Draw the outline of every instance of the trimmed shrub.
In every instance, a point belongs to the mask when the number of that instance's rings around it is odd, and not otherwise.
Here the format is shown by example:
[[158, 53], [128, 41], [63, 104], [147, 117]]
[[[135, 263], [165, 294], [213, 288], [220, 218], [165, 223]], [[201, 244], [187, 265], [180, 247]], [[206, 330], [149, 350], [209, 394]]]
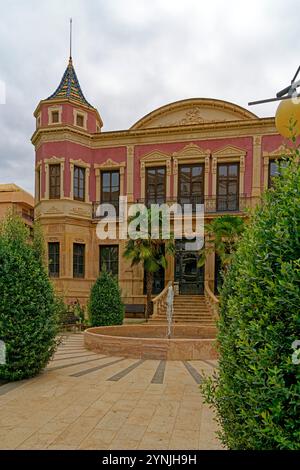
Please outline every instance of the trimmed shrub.
[[46, 366], [56, 347], [56, 335], [58, 330], [57, 311], [57, 306], [54, 292], [40, 257], [30, 239], [29, 234], [22, 221], [19, 217], [9, 215], [2, 225], [0, 231], [0, 340], [4, 341], [6, 348], [6, 364], [0, 365], [0, 378], [7, 380], [17, 380], [31, 377], [37, 374]]
[[259, 450], [264, 449], [300, 449], [300, 365], [293, 360], [293, 342], [300, 339], [300, 166], [291, 162], [281, 178], [276, 178], [275, 187], [265, 193], [261, 206], [257, 207], [246, 229], [232, 264], [225, 278], [220, 300], [219, 341], [220, 358], [218, 375], [211, 379], [207, 379], [202, 389], [207, 401], [216, 408], [217, 416], [221, 429], [220, 438], [229, 449]]
[[124, 305], [121, 299], [121, 293], [116, 279], [109, 273], [103, 270], [92, 288], [88, 305], [89, 315], [91, 326], [101, 326], [118, 325], [122, 324], [124, 316]]

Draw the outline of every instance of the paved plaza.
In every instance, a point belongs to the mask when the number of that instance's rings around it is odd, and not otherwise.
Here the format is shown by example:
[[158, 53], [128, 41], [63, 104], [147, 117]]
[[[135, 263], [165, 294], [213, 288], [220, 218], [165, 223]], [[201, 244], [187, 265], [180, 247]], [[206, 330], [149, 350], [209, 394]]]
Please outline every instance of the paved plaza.
[[83, 334], [72, 334], [64, 336], [55, 356], [44, 373], [33, 379], [12, 383], [0, 383], [0, 449], [177, 449], [223, 449], [215, 434], [216, 426], [212, 410], [204, 403], [198, 388], [204, 374], [212, 374], [216, 366], [216, 361], [193, 361], [183, 362], [177, 361], [139, 360], [99, 355], [83, 348]]

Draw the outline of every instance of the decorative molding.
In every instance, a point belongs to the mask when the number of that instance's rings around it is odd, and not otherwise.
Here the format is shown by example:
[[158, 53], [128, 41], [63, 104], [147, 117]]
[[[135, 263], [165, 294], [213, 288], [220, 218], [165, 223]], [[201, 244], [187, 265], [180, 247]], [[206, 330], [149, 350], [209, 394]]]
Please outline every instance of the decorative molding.
[[91, 164], [86, 162], [81, 159], [70, 159], [70, 164], [74, 164], [73, 165], [82, 167], [86, 168], [90, 168], [91, 166]]
[[41, 185], [42, 179], [42, 161], [40, 161], [36, 163], [35, 170], [35, 206], [42, 198], [42, 192], [41, 194], [42, 188], [42, 183]]
[[274, 159], [282, 157], [285, 155], [290, 155], [292, 151], [293, 150], [287, 147], [283, 144], [281, 144], [278, 148], [270, 152], [268, 151], [263, 151], [263, 156], [264, 158], [267, 157], [270, 159]]
[[216, 151], [212, 152], [212, 156], [218, 158], [227, 158], [234, 159], [234, 158], [238, 159], [242, 156], [246, 157], [247, 152], [245, 150], [235, 146], [229, 145], [227, 146], [222, 148]]
[[262, 135], [253, 137], [253, 152], [252, 175], [252, 197], [255, 198], [259, 198], [261, 193], [261, 175], [262, 143]]
[[217, 157], [213, 157], [212, 160], [212, 174], [215, 175], [217, 171]]
[[280, 146], [272, 151], [263, 151], [263, 183], [264, 189], [268, 189], [269, 171], [269, 166], [270, 160], [275, 160], [279, 158], [281, 158], [286, 155], [290, 155], [292, 151], [293, 150], [285, 146], [287, 145], [281, 144]]
[[205, 171], [204, 188], [204, 192], [206, 196], [208, 195], [209, 177], [210, 150], [208, 149], [205, 150], [193, 143], [188, 143], [190, 144], [185, 145], [181, 150], [173, 153], [173, 168], [175, 168], [174, 175], [174, 197], [176, 200], [178, 193], [178, 165], [181, 163], [191, 164], [204, 163]]
[[54, 205], [52, 206], [45, 211], [45, 214], [62, 214], [63, 212], [60, 208]]
[[203, 110], [198, 106], [197, 106], [185, 112], [185, 114], [183, 118], [173, 121], [169, 121], [162, 124], [158, 127], [176, 126], [189, 125], [196, 125], [201, 124], [207, 122], [214, 122], [214, 121], [203, 117], [202, 112]]
[[91, 134], [78, 127], [64, 125], [64, 127], [44, 127], [36, 130], [32, 137], [32, 142], [37, 149], [45, 142], [54, 142], [67, 141], [80, 144], [90, 148], [110, 148], [113, 146], [121, 146], [132, 145], [132, 139], [143, 139], [143, 143], [161, 143], [190, 141], [195, 139], [200, 140], [219, 139], [233, 137], [246, 137], [264, 134], [265, 135], [277, 135], [274, 118], [258, 118], [260, 119], [221, 122], [211, 123], [206, 123], [199, 126], [186, 126], [170, 128], [152, 128], [137, 130], [132, 130], [105, 132]]
[[146, 188], [146, 167], [166, 166], [166, 198], [170, 198], [170, 193], [171, 167], [171, 155], [165, 153], [157, 150], [154, 150], [140, 158], [140, 167], [141, 189], [141, 198], [145, 200]]
[[246, 159], [247, 151], [241, 148], [232, 145], [228, 145], [213, 152], [212, 153], [212, 197], [216, 198], [217, 188], [217, 167], [218, 163], [230, 163], [239, 162], [239, 189], [240, 195], [244, 194], [245, 170]]
[[[84, 201], [80, 201], [83, 202], [90, 203], [89, 192], [90, 170], [91, 164], [90, 164], [86, 162], [81, 159], [70, 159], [70, 199], [74, 199], [74, 166], [76, 166], [81, 167], [85, 169], [85, 190]], [[81, 202], [79, 201], [75, 201], [79, 203]]]
[[104, 162], [99, 164], [94, 164], [94, 166], [95, 170], [108, 169], [114, 169], [121, 168], [126, 166], [126, 163], [124, 162], [117, 162], [109, 158]]
[[128, 145], [127, 148], [127, 167], [126, 165], [127, 173], [127, 192], [128, 202], [133, 202], [134, 198], [134, 174], [135, 170], [134, 159], [134, 146], [132, 145]]
[[[82, 129], [87, 130], [87, 123], [88, 113], [79, 109], [74, 108], [73, 111], [73, 125], [78, 128]], [[82, 116], [83, 118], [83, 126], [81, 126], [77, 125], [77, 116]]]
[[[52, 125], [51, 126], [62, 124], [62, 106], [56, 105], [58, 106], [49, 106], [48, 109], [48, 125]], [[54, 112], [58, 112], [58, 122], [53, 122], [52, 119], [52, 113]]]
[[186, 145], [181, 150], [173, 153], [173, 157], [180, 158], [178, 159], [191, 158], [204, 158], [208, 155], [210, 154], [210, 150], [205, 150], [193, 143], [190, 143]]
[[45, 190], [45, 199], [48, 200], [49, 198], [49, 165], [54, 164], [60, 164], [60, 199], [64, 199], [64, 176], [65, 162], [65, 158], [63, 157], [52, 156], [52, 157], [45, 159], [44, 158], [45, 170], [45, 177], [46, 181]]
[[166, 161], [171, 159], [171, 157], [170, 155], [157, 150], [154, 150], [147, 154], [142, 157], [141, 157], [140, 161], [145, 163], [148, 167], [149, 165], [147, 164], [151, 164], [155, 165], [158, 163], [166, 163]]
[[119, 170], [120, 176], [120, 196], [124, 196], [124, 176], [126, 164], [126, 161], [118, 162], [115, 161], [110, 158], [107, 159], [107, 160], [101, 163], [94, 164], [95, 173], [96, 177], [96, 199], [100, 201], [101, 189], [101, 171], [108, 170]]
[[235, 104], [220, 100], [201, 98], [195, 98], [175, 102], [165, 105], [153, 111], [142, 118], [133, 125], [131, 129], [136, 130], [154, 127], [165, 126], [175, 126], [202, 125], [211, 120], [206, 117], [207, 111], [213, 112], [213, 118], [218, 119], [218, 112], [223, 114], [222, 115], [220, 120], [228, 122], [234, 120], [254, 120], [258, 119], [256, 115], [245, 109]]
[[52, 156], [52, 157], [45, 159], [44, 158], [44, 163], [49, 165], [50, 164], [58, 164], [63, 163], [65, 162], [65, 158], [63, 157]]

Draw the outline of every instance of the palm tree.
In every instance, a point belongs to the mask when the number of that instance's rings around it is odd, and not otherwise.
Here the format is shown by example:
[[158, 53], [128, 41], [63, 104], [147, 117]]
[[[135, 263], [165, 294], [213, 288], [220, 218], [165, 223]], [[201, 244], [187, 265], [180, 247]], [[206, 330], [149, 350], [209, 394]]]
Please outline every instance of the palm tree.
[[230, 215], [225, 215], [213, 219], [209, 224], [205, 225], [205, 232], [208, 242], [200, 251], [198, 265], [202, 267], [205, 263], [206, 258], [209, 253], [215, 252], [220, 258], [223, 270], [226, 272], [232, 260], [232, 258], [236, 250], [237, 242], [241, 237], [245, 228], [245, 224], [243, 219], [239, 217]]
[[[158, 271], [161, 267], [166, 270], [167, 264], [166, 254], [174, 253], [174, 243], [173, 234], [171, 233], [169, 239], [162, 239], [162, 214], [160, 210], [158, 214], [152, 209], [148, 209], [143, 214], [139, 213], [135, 216], [129, 219], [129, 223], [139, 217], [140, 219], [147, 218], [146, 224], [140, 224], [149, 228], [146, 232], [141, 232], [140, 238], [130, 239], [126, 242], [125, 250], [123, 254], [124, 257], [131, 260], [131, 266], [142, 264], [146, 275], [146, 288], [147, 300], [145, 314], [145, 318], [147, 322], [152, 312], [152, 303], [151, 299], [154, 273]], [[159, 238], [151, 238], [151, 223], [154, 217], [158, 217], [159, 223]]]

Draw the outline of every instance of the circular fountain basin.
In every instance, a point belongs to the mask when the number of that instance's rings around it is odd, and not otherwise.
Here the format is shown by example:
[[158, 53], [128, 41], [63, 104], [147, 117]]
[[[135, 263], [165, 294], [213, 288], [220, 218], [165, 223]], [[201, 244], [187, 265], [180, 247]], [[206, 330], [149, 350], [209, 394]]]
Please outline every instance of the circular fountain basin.
[[87, 328], [84, 333], [84, 343], [86, 348], [101, 354], [133, 358], [146, 359], [175, 360], [186, 360], [215, 359], [218, 357], [216, 349], [216, 328], [212, 326], [199, 326], [182, 324], [173, 326], [173, 332], [171, 340], [166, 338], [167, 330], [167, 325], [155, 325], [143, 324], [141, 325], [125, 325]]

